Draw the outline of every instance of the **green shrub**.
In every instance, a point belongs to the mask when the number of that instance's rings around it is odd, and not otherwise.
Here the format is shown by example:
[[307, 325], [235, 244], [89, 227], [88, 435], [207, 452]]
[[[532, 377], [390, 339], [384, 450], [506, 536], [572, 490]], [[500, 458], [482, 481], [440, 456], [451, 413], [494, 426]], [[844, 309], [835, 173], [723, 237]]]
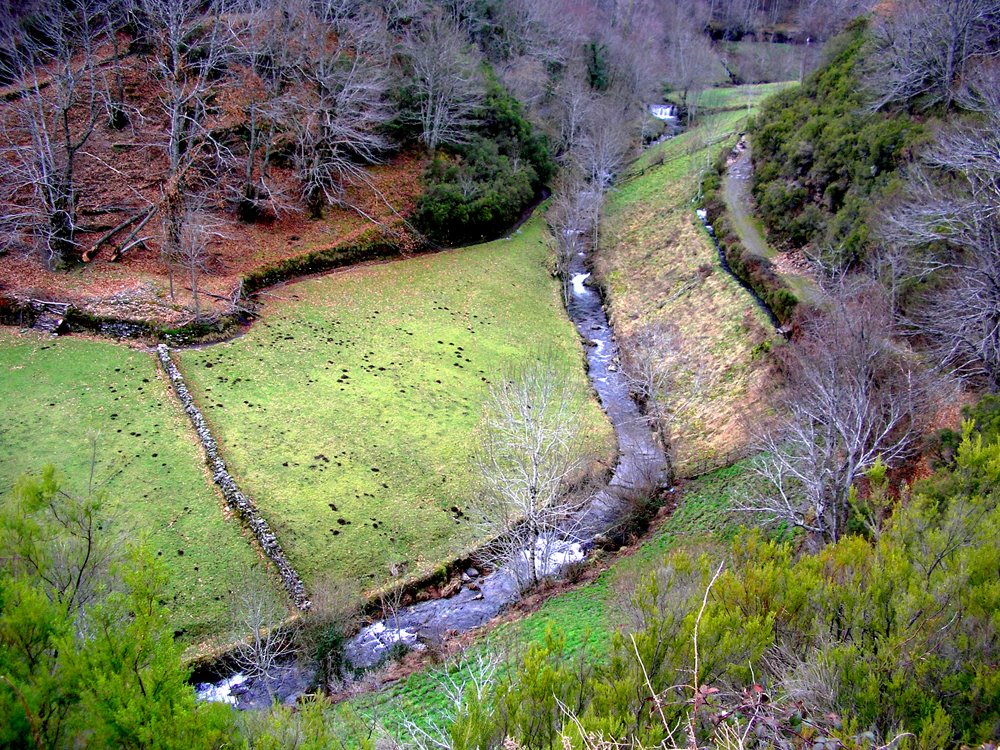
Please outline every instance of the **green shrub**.
[[[756, 531], [745, 531], [724, 548], [700, 546], [675, 549], [637, 585], [625, 609], [629, 625], [614, 637], [608, 656], [568, 652], [558, 630], [530, 648], [510, 679], [497, 682], [486, 699], [469, 702], [452, 728], [452, 735], [471, 739], [467, 746], [494, 747], [506, 736], [527, 748], [593, 747], [582, 735], [648, 748], [660, 745], [667, 727], [682, 726], [700, 746], [718, 746], [726, 716], [742, 715], [741, 732], [751, 720], [762, 746], [864, 748], [909, 731], [914, 737], [909, 747], [976, 745], [993, 740], [1000, 725], [1000, 668], [997, 664], [1000, 548], [995, 542], [1000, 526], [1000, 440], [986, 442], [966, 428], [954, 467], [920, 486], [883, 526], [877, 540], [850, 535], [814, 554], [799, 554], [791, 543], [769, 540]], [[752, 709], [751, 696], [763, 697]]]
[[870, 244], [868, 225], [874, 208], [890, 188], [898, 170], [924, 133], [924, 127], [903, 114], [874, 113], [866, 109], [861, 76], [868, 34], [865, 22], [857, 22], [842, 36], [831, 42], [828, 62], [809, 77], [801, 87], [784, 92], [766, 102], [752, 127], [754, 172], [753, 194], [772, 241], [780, 247], [799, 248], [810, 245], [830, 253], [832, 262], [849, 263], [865, 256]]
[[414, 221], [418, 228], [436, 243], [451, 245], [486, 240], [500, 235], [514, 223], [551, 178], [555, 168], [545, 138], [535, 132], [523, 113], [519, 102], [505, 90], [487, 68], [487, 93], [476, 130], [466, 145], [439, 150], [424, 174], [425, 190], [416, 207]]

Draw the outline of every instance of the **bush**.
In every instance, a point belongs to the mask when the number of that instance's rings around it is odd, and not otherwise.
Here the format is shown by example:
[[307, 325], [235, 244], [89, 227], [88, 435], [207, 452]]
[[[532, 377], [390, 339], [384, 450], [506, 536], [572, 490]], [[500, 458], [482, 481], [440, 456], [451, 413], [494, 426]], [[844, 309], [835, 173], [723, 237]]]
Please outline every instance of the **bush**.
[[433, 242], [450, 245], [481, 241], [499, 236], [516, 221], [549, 181], [555, 169], [545, 137], [537, 134], [524, 116], [518, 101], [506, 91], [491, 72], [486, 70], [487, 93], [476, 130], [468, 144], [439, 151], [424, 174], [425, 190], [416, 207], [414, 222]]
[[524, 748], [594, 747], [594, 736], [641, 748], [659, 746], [666, 728], [683, 725], [700, 746], [723, 747], [727, 717], [741, 716], [737, 734], [753, 732], [762, 747], [874, 747], [905, 731], [913, 734], [909, 747], [973, 746], [993, 740], [1000, 725], [1000, 673], [996, 619], [1000, 604], [996, 573], [1000, 560], [1000, 440], [987, 443], [966, 431], [953, 468], [917, 487], [909, 501], [885, 522], [877, 539], [848, 536], [814, 554], [798, 554], [792, 544], [767, 539], [757, 531], [745, 531], [724, 549], [700, 546], [676, 549], [637, 584], [625, 612], [629, 624], [614, 637], [607, 655], [567, 652], [565, 639], [555, 629], [527, 652], [508, 679], [497, 681], [486, 699], [467, 704], [453, 727], [453, 736], [475, 738], [490, 748], [489, 736], [508, 737]]
[[865, 256], [869, 249], [867, 224], [872, 210], [894, 182], [898, 170], [924, 132], [924, 128], [904, 114], [877, 113], [866, 111], [861, 76], [868, 36], [867, 26], [862, 20], [830, 43], [829, 61], [809, 77], [799, 89], [786, 91], [766, 102], [752, 127], [754, 172], [753, 193], [772, 241], [779, 246], [798, 249], [807, 245], [832, 250], [832, 262], [849, 263]]

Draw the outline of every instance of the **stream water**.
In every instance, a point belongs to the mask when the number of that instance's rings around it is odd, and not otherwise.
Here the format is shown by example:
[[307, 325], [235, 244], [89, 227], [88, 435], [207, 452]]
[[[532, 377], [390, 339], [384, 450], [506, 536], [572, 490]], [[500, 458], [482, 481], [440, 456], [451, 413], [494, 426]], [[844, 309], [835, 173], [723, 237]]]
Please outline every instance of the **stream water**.
[[[567, 310], [581, 337], [587, 344], [588, 375], [616, 434], [619, 448], [619, 459], [610, 482], [567, 526], [573, 530], [559, 539], [546, 540], [539, 572], [553, 576], [567, 565], [583, 558], [595, 537], [608, 531], [619, 520], [621, 508], [620, 491], [651, 479], [662, 483], [666, 467], [665, 457], [631, 395], [626, 381], [618, 368], [618, 348], [599, 294], [585, 283], [589, 277], [585, 257], [578, 255], [570, 263], [571, 293], [567, 302]], [[419, 603], [402, 609], [388, 622], [378, 621], [361, 630], [345, 647], [345, 658], [355, 667], [367, 667], [378, 663], [399, 641], [417, 648], [423, 640], [435, 640], [481, 626], [518, 599], [519, 591], [514, 573], [510, 569], [503, 568], [467, 584], [453, 596]]]
[[[569, 263], [570, 291], [566, 305], [569, 316], [586, 345], [589, 377], [617, 437], [619, 458], [610, 481], [567, 525], [567, 532], [545, 540], [536, 558], [539, 574], [556, 575], [565, 567], [584, 558], [596, 537], [607, 532], [620, 520], [623, 503], [621, 491], [652, 481], [662, 485], [666, 478], [667, 461], [641, 413], [618, 366], [619, 350], [599, 293], [587, 283], [590, 277], [585, 256], [581, 252]], [[422, 602], [399, 609], [391, 618], [370, 623], [345, 645], [345, 661], [356, 669], [377, 665], [398, 643], [412, 649], [424, 648], [423, 644], [480, 627], [520, 598], [515, 572], [503, 567], [486, 576], [465, 576], [462, 588], [452, 596]], [[234, 675], [217, 682], [208, 682], [198, 685], [198, 698], [229, 702], [243, 709], [269, 702], [272, 697], [290, 701], [302, 687], [302, 673], [289, 664], [289, 675], [265, 690]]]

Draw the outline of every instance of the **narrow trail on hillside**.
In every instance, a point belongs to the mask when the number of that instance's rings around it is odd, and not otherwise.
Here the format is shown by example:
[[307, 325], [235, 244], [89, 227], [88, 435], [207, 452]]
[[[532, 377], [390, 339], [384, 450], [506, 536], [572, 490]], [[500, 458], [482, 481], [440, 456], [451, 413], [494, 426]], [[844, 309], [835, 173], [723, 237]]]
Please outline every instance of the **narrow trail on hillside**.
[[747, 138], [740, 140], [742, 147], [737, 157], [728, 166], [722, 182], [722, 195], [728, 215], [743, 247], [752, 254], [769, 262], [782, 279], [803, 302], [813, 304], [817, 303], [815, 281], [804, 258], [795, 258], [792, 254], [778, 252], [769, 244], [753, 215], [753, 200], [751, 194], [751, 185], [753, 170], [751, 158], [751, 146]]

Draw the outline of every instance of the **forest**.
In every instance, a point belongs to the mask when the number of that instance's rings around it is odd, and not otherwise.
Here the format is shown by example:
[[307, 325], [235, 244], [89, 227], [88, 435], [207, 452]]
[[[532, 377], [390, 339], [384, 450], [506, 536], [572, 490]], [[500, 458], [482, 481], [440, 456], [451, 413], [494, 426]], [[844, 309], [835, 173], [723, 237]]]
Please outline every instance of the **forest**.
[[0, 15], [0, 747], [495, 750], [995, 748], [1000, 739], [1000, 74], [1000, 0], [15, 0]]

